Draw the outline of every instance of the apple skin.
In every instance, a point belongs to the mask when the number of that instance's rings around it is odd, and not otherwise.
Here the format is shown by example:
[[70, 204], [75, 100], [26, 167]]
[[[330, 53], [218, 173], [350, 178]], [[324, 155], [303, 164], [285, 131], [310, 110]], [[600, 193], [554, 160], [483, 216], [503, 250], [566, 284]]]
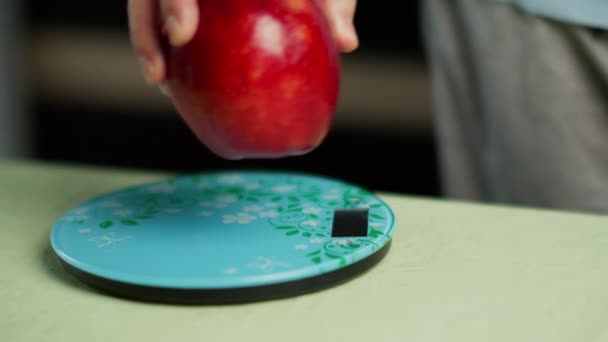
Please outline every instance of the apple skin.
[[332, 38], [325, 17], [314, 0], [199, 0], [200, 22], [194, 38], [182, 47], [168, 49], [168, 88], [177, 111], [200, 141], [217, 155], [226, 159], [263, 158], [277, 158], [306, 154], [322, 143], [332, 126], [340, 89], [340, 67], [339, 52]]

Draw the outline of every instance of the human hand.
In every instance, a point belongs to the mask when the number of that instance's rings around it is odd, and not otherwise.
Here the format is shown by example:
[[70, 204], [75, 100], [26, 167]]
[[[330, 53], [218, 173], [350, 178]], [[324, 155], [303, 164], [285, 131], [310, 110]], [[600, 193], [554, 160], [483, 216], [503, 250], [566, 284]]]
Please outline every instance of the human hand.
[[[160, 34], [159, 30], [166, 34], [171, 45], [176, 46], [182, 46], [189, 42], [196, 32], [199, 18], [197, 0], [128, 0], [128, 10], [130, 34], [133, 47], [140, 61], [144, 76], [150, 84], [161, 84], [166, 79], [166, 64], [161, 51]], [[353, 22], [356, 6], [356, 0], [316, 0], [327, 19], [334, 39], [338, 48], [343, 52], [353, 52], [358, 46], [358, 39]]]

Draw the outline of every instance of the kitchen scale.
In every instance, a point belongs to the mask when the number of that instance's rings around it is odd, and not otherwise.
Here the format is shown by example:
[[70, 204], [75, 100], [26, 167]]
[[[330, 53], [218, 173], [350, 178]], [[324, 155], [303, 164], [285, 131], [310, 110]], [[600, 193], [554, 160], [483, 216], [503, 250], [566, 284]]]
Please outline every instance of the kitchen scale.
[[378, 263], [389, 251], [395, 216], [389, 206], [370, 192], [360, 187], [337, 180], [310, 174], [282, 172], [242, 171], [238, 172], [214, 172], [179, 176], [161, 181], [124, 189], [91, 199], [68, 211], [54, 224], [51, 234], [51, 246], [62, 264], [82, 282], [116, 296], [146, 301], [199, 304], [216, 304], [239, 303], [287, 297], [320, 290], [347, 281]]

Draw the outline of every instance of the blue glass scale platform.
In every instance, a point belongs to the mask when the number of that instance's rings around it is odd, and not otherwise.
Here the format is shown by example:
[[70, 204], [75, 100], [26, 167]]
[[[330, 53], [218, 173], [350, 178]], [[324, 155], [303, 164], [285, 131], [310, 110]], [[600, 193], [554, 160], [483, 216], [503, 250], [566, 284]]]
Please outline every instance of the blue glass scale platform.
[[388, 252], [394, 225], [394, 213], [383, 201], [363, 188], [337, 180], [308, 174], [276, 172], [242, 171], [206, 173], [180, 176], [162, 181], [119, 190], [87, 201], [70, 210], [57, 220], [51, 232], [51, 245], [63, 265], [83, 282], [114, 295], [141, 300], [177, 303], [239, 303], [292, 296], [319, 290], [347, 281], [378, 263]]

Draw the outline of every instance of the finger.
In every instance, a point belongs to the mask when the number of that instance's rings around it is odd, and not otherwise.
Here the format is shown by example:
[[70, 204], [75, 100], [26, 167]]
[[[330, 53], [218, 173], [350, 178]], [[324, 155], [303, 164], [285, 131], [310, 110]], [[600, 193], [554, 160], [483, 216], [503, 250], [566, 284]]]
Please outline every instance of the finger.
[[355, 0], [318, 0], [319, 3], [327, 18], [335, 41], [339, 49], [344, 52], [352, 52], [358, 47], [359, 41], [354, 24], [354, 18], [357, 1]]
[[359, 41], [355, 26], [354, 25], [354, 19], [357, 1], [355, 0], [344, 0], [342, 1], [334, 1], [336, 4], [336, 14], [341, 20], [336, 30], [339, 44], [343, 52], [351, 52], [357, 49], [359, 45]]
[[142, 67], [144, 76], [149, 83], [157, 83], [163, 80], [165, 76], [165, 67], [156, 29], [156, 13], [157, 9], [155, 6], [156, 2], [149, 0], [129, 0], [128, 6], [130, 35], [133, 47], [140, 60], [141, 67]]
[[161, 15], [163, 22], [163, 30], [165, 31], [169, 38], [170, 43], [175, 46], [180, 46], [189, 42], [193, 37], [195, 35], [198, 24], [199, 16], [197, 0], [161, 0]]

